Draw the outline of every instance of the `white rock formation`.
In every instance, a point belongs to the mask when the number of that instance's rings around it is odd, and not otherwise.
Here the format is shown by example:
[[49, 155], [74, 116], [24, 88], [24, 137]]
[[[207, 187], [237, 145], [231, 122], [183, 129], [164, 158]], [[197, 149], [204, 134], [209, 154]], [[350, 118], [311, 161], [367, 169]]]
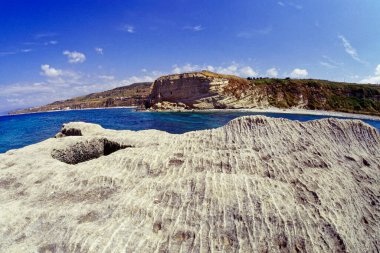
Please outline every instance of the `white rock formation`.
[[303, 123], [281, 119], [261, 117], [241, 117], [220, 128], [177, 135], [154, 130], [136, 132], [107, 130], [97, 125], [82, 123], [68, 123], [57, 137], [0, 155], [0, 252], [379, 252], [380, 245], [380, 136], [377, 130], [360, 121], [328, 119]]

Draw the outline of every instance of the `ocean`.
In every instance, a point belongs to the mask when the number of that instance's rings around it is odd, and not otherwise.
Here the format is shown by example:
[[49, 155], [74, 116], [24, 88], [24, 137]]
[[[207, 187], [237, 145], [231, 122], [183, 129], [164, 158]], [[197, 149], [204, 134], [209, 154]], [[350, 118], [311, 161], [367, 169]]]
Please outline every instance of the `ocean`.
[[[279, 118], [285, 118], [293, 120], [306, 121], [330, 117], [332, 116], [323, 116], [292, 114], [272, 113], [236, 112], [227, 111], [213, 112], [137, 112], [130, 108], [115, 108], [111, 109], [100, 109], [78, 110], [50, 112], [0, 117], [0, 154], [12, 149], [19, 148], [42, 141], [55, 135], [64, 123], [75, 121], [81, 121], [99, 124], [105, 128], [120, 130], [124, 129], [131, 130], [138, 130], [155, 129], [177, 134], [197, 130], [216, 128], [224, 125], [231, 120], [237, 117], [249, 115], [262, 115]], [[372, 120], [362, 120], [375, 127], [380, 130], [380, 121]]]

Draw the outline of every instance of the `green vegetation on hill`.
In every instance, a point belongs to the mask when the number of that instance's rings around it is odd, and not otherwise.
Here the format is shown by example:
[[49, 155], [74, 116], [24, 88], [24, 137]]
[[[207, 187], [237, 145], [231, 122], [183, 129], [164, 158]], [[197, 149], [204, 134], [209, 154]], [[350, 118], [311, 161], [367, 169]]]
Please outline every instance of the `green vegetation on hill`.
[[95, 93], [66, 100], [61, 101], [57, 101], [47, 105], [39, 107], [30, 108], [9, 113], [12, 114], [16, 114], [38, 112], [58, 110], [74, 109], [97, 108], [109, 107], [128, 106], [135, 106], [142, 105], [147, 97], [150, 93], [151, 83], [137, 83], [126, 86], [120, 87], [110, 90], [102, 92]]
[[[270, 106], [280, 108], [289, 108], [296, 107], [314, 110], [326, 110], [374, 115], [380, 116], [380, 85], [375, 85], [353, 84], [311, 79], [294, 79], [262, 78], [246, 79], [231, 75], [227, 75], [215, 73], [208, 71], [203, 71], [198, 73], [208, 78], [220, 78], [228, 80], [228, 85], [222, 87], [222, 91], [218, 91], [220, 100], [224, 98], [230, 98], [228, 104], [223, 104], [223, 101], [214, 101], [213, 97], [214, 108], [251, 108], [259, 106]], [[56, 110], [94, 108], [101, 107], [134, 106], [148, 104], [149, 98], [152, 91], [151, 83], [140, 83], [101, 92], [62, 101], [58, 101], [45, 106], [30, 108], [10, 113], [12, 114], [36, 112]], [[179, 74], [179, 78], [187, 78], [185, 74]], [[216, 96], [210, 90], [208, 96]], [[189, 94], [193, 93], [189, 90]], [[191, 86], [187, 89], [192, 89]]]
[[266, 92], [271, 106], [282, 108], [288, 108], [301, 105], [305, 108], [313, 110], [330, 110], [353, 113], [359, 113], [380, 115], [380, 85], [375, 85], [353, 84], [310, 79], [273, 79], [266, 78], [250, 80], [251, 85], [251, 89], [260, 89]]

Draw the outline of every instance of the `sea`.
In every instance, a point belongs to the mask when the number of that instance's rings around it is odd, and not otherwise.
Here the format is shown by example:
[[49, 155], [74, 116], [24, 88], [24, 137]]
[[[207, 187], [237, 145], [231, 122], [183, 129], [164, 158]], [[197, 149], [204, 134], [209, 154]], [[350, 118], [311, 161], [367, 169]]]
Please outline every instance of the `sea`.
[[[226, 123], [235, 118], [248, 115], [263, 115], [278, 118], [286, 118], [291, 120], [306, 121], [326, 118], [332, 116], [323, 116], [295, 114], [242, 112], [233, 111], [191, 112], [139, 112], [132, 108], [114, 108], [110, 109], [99, 109], [77, 110], [62, 111], [38, 113], [8, 116], [0, 116], [0, 153], [30, 145], [52, 137], [59, 131], [64, 123], [76, 121], [80, 121], [98, 124], [105, 128], [120, 130], [138, 130], [155, 129], [164, 131], [175, 134], [179, 134], [191, 131], [215, 128], [225, 125]], [[376, 120], [362, 120], [375, 127], [380, 131], [380, 121]]]

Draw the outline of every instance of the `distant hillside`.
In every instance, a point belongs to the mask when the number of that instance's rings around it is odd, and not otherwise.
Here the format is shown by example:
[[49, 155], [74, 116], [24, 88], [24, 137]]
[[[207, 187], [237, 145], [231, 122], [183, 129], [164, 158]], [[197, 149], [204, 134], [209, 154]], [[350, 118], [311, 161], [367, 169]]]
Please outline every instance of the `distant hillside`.
[[57, 110], [74, 109], [97, 108], [107, 107], [128, 106], [137, 106], [143, 104], [150, 92], [151, 83], [146, 82], [144, 83], [137, 83], [127, 86], [120, 87], [110, 90], [78, 97], [62, 101], [57, 101], [50, 104], [44, 106], [25, 109], [12, 112], [9, 114], [18, 114], [35, 112], [52, 111]]
[[310, 79], [292, 79], [262, 78], [246, 79], [234, 76], [218, 74], [206, 71], [164, 76], [158, 79], [154, 82], [149, 100], [148, 106], [156, 110], [167, 110], [179, 108], [195, 109], [232, 108], [249, 108], [266, 107], [289, 108], [295, 107], [313, 110], [328, 110], [352, 113], [368, 114], [373, 115], [380, 115], [380, 85], [375, 85], [353, 84]]
[[214, 109], [261, 108], [273, 107], [282, 108], [289, 108], [293, 107], [314, 110], [323, 110], [374, 115], [380, 116], [380, 85], [353, 84], [311, 79], [294, 79], [262, 78], [246, 79], [231, 75], [218, 74], [207, 71], [196, 72], [162, 76], [153, 83], [138, 83], [114, 89], [62, 101], [58, 101], [45, 106], [16, 111], [10, 114], [15, 114], [56, 110], [127, 106], [144, 106], [148, 109], [159, 111], [185, 109]]
[[[261, 91], [266, 94], [269, 105], [280, 108], [301, 107], [306, 109], [317, 110], [329, 110], [353, 113], [380, 115], [380, 85], [375, 85], [353, 84], [310, 79], [256, 79], [250, 81], [250, 86], [249, 90], [256, 91]], [[231, 89], [227, 91], [237, 96], [241, 96], [239, 89]]]

